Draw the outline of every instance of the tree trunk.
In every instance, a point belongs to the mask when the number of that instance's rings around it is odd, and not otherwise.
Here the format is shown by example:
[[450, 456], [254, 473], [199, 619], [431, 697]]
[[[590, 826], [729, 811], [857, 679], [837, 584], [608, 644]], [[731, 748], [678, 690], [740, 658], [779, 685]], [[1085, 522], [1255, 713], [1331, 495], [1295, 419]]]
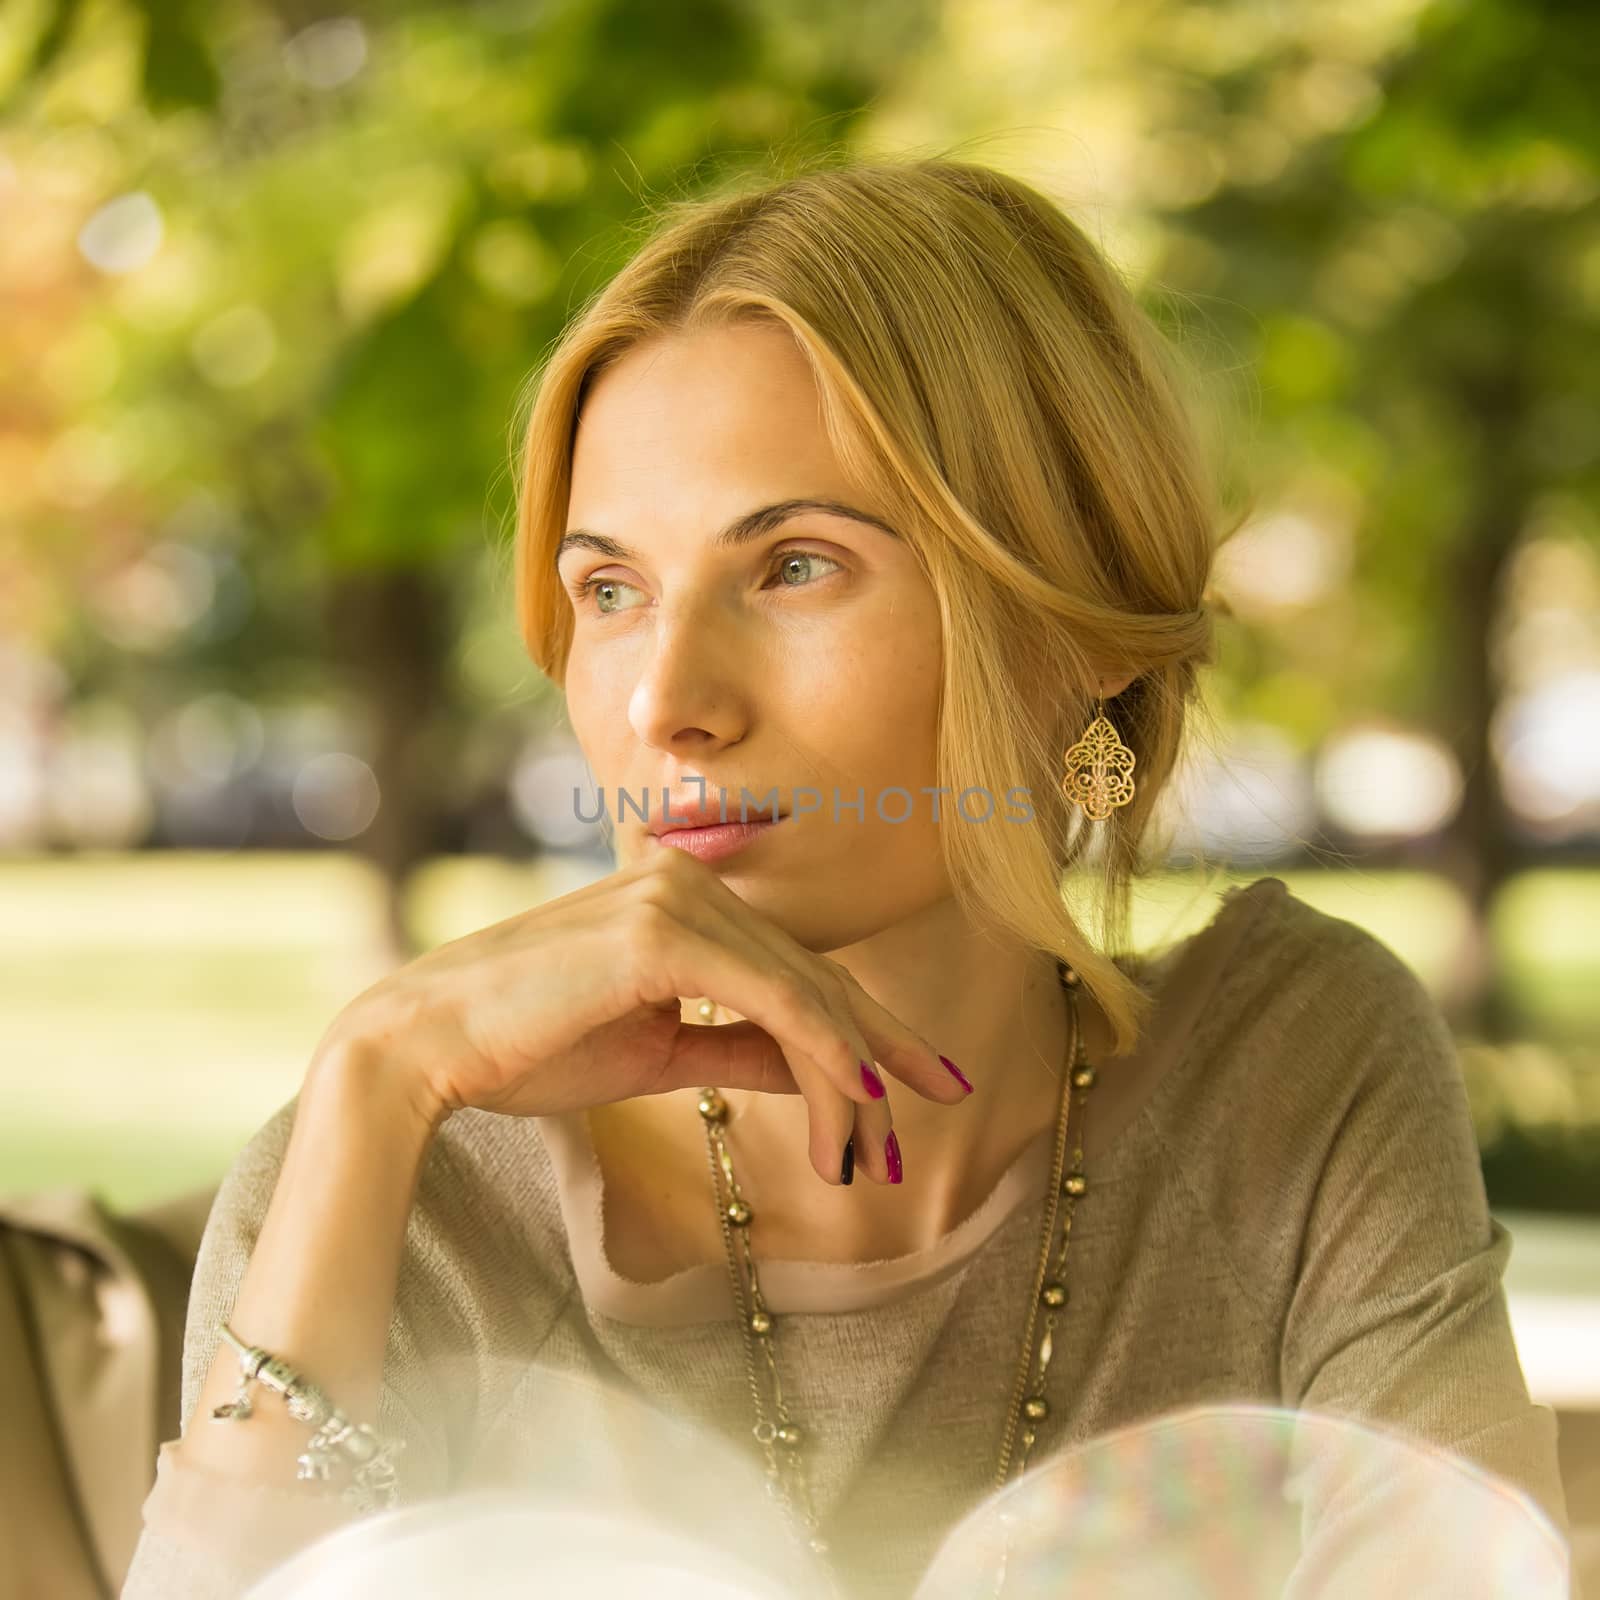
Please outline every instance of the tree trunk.
[[436, 850], [448, 808], [447, 755], [439, 746], [447, 734], [444, 710], [452, 608], [448, 587], [439, 577], [413, 569], [335, 572], [325, 596], [330, 655], [371, 719], [370, 759], [381, 797], [373, 822], [353, 844], [355, 849], [379, 868], [387, 891], [383, 936], [391, 966], [411, 959], [418, 952], [404, 914], [406, 884], [412, 869]]
[[1507, 988], [1490, 933], [1489, 917], [1499, 891], [1519, 866], [1519, 854], [1491, 741], [1491, 728], [1499, 697], [1494, 649], [1506, 569], [1526, 521], [1528, 490], [1513, 447], [1523, 425], [1520, 387], [1510, 374], [1505, 384], [1462, 385], [1480, 443], [1470, 519], [1454, 549], [1445, 585], [1449, 601], [1443, 621], [1442, 692], [1447, 727], [1461, 765], [1464, 782], [1462, 804], [1448, 832], [1445, 854], [1450, 875], [1468, 897], [1478, 948], [1478, 981], [1460, 1025], [1483, 1039], [1504, 1040], [1518, 1032], [1517, 1008]]

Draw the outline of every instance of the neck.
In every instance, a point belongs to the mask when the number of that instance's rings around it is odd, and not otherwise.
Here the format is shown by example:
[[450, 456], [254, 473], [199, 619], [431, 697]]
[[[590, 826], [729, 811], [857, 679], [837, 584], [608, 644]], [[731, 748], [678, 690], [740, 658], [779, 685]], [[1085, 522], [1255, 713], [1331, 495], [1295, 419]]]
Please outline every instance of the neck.
[[[945, 929], [924, 940], [897, 929], [861, 946], [830, 952], [881, 1005], [959, 1067], [975, 1087], [968, 1100], [949, 1106], [928, 1100], [884, 1073], [905, 1175], [901, 1185], [879, 1185], [858, 1172], [854, 1185], [831, 1187], [820, 1182], [807, 1157], [809, 1114], [805, 1097], [725, 1090], [732, 1112], [729, 1141], [742, 1187], [761, 1190], [769, 1241], [781, 1216], [785, 1243], [772, 1253], [831, 1260], [877, 1260], [925, 1248], [972, 1214], [1023, 1148], [1056, 1123], [1071, 1031], [1069, 1006], [1051, 954]], [[1081, 985], [1077, 1000], [1090, 1060], [1100, 1060], [1109, 1030]]]

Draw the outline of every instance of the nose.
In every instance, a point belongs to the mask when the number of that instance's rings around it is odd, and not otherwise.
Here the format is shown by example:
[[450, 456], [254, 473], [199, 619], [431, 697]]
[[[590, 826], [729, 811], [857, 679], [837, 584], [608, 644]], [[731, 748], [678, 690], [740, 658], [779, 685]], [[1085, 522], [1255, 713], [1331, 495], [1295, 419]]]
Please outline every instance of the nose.
[[629, 722], [638, 738], [648, 746], [679, 755], [717, 750], [743, 737], [749, 721], [748, 684], [759, 681], [759, 673], [726, 616], [716, 616], [710, 604], [689, 602], [661, 607], [628, 703]]

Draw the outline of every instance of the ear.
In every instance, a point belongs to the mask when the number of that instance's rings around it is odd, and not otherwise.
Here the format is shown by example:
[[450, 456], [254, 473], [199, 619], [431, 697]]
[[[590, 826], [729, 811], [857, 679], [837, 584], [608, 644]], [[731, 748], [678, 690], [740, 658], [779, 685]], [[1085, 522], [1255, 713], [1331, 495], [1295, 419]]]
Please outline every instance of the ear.
[[1104, 678], [1100, 680], [1099, 691], [1102, 697], [1108, 700], [1113, 698], [1127, 688], [1137, 674], [1129, 674], [1119, 678]]

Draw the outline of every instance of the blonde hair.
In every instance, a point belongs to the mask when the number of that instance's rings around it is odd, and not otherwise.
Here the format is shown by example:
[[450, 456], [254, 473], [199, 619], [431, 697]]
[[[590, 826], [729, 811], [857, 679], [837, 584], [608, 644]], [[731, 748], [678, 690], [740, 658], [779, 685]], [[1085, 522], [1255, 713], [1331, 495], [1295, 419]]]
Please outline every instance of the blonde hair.
[[[935, 159], [850, 161], [704, 197], [659, 201], [643, 244], [572, 320], [533, 379], [518, 480], [514, 569], [518, 620], [529, 656], [557, 685], [563, 684], [573, 616], [553, 566], [567, 511], [575, 427], [590, 383], [627, 350], [656, 335], [751, 319], [788, 327], [815, 373], [827, 432], [847, 472], [870, 488], [923, 567], [939, 599], [944, 641], [936, 781], [998, 797], [1019, 784], [1030, 789], [1036, 825], [942, 823], [942, 845], [953, 892], [975, 924], [1001, 928], [1073, 965], [1110, 1021], [1119, 1055], [1136, 1044], [1151, 997], [1083, 934], [1064, 901], [1063, 874], [1098, 853], [1101, 938], [1126, 944], [1131, 883], [1157, 798], [1176, 765], [1203, 666], [1213, 660], [1213, 621], [1205, 597], [1220, 522], [1213, 482], [1169, 347], [1116, 272], [1062, 209], [1026, 183], [980, 165]], [[1093, 717], [1099, 676], [1137, 675], [1105, 711], [1136, 756], [1134, 800], [1092, 823], [1060, 791], [1064, 753]]]

